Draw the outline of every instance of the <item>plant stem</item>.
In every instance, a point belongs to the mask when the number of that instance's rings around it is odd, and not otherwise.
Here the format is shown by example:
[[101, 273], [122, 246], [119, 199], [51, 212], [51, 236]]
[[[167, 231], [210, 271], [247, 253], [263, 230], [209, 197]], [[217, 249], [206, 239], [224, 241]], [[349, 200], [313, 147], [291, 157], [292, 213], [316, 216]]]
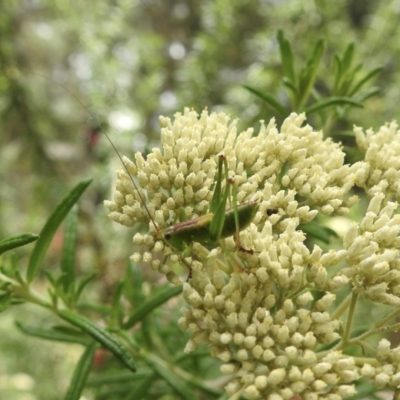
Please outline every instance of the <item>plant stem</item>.
[[37, 304], [46, 308], [51, 308], [51, 306], [47, 299], [41, 296], [37, 293], [33, 292], [27, 284], [22, 284], [12, 279], [5, 275], [0, 273], [0, 281], [7, 282], [11, 284], [7, 287], [7, 290], [18, 296], [18, 297], [31, 303]]
[[341, 303], [331, 315], [331, 318], [334, 319], [338, 319], [346, 310], [347, 309], [352, 297], [352, 295], [350, 292], [349, 294]]
[[341, 346], [342, 348], [346, 346], [349, 342], [350, 337], [351, 333], [352, 323], [354, 318], [354, 314], [358, 297], [358, 293], [354, 291], [353, 291], [351, 295], [351, 299], [348, 313], [347, 320], [343, 336], [342, 337]]

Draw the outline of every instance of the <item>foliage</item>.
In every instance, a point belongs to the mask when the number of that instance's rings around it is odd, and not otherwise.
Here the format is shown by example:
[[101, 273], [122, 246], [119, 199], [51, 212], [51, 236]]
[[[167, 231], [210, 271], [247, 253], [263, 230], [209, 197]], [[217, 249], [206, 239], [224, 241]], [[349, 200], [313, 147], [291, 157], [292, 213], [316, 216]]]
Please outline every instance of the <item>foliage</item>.
[[[145, 300], [139, 291], [132, 291], [132, 265], [128, 266], [126, 279], [120, 282], [114, 296], [112, 307], [100, 307], [102, 316], [110, 323], [107, 330], [78, 313], [79, 307], [75, 312], [65, 309], [65, 305], [74, 309], [79, 303], [80, 296], [85, 288], [94, 277], [93, 273], [79, 282], [74, 275], [74, 259], [77, 223], [77, 219], [73, 217], [74, 211], [73, 207], [91, 181], [83, 181], [76, 186], [59, 204], [53, 212], [39, 235], [25, 234], [2, 241], [0, 247], [5, 251], [25, 245], [33, 240], [38, 239], [30, 258], [25, 277], [21, 276], [20, 267], [13, 258], [2, 259], [0, 268], [1, 292], [0, 298], [2, 311], [13, 305], [30, 302], [45, 308], [73, 326], [55, 326], [46, 328], [27, 325], [21, 321], [17, 321], [17, 327], [26, 334], [48, 340], [82, 344], [86, 349], [78, 362], [68, 390], [64, 399], [79, 399], [96, 356], [100, 358], [99, 365], [103, 363], [98, 347], [100, 345], [114, 355], [122, 364], [133, 372], [136, 372], [136, 364], [131, 354], [133, 350], [137, 357], [156, 370], [153, 372], [142, 373], [137, 380], [133, 377], [124, 385], [119, 384], [119, 393], [136, 393], [142, 381], [147, 382], [150, 376], [154, 380], [154, 372], [156, 372], [166, 379], [178, 393], [183, 393], [186, 398], [190, 398], [191, 391], [188, 386], [180, 381], [183, 371], [176, 371], [177, 375], [171, 372], [172, 367], [164, 360], [159, 360], [157, 353], [146, 349], [153, 340], [143, 337], [144, 332], [138, 329], [134, 336], [128, 336], [126, 330], [145, 322], [153, 311], [182, 291], [181, 287], [173, 288], [158, 288], [152, 296]], [[32, 283], [37, 277], [43, 257], [58, 227], [69, 211], [70, 221], [65, 227], [64, 257], [60, 267], [60, 274], [57, 278], [49, 272], [45, 273], [50, 285], [47, 298], [33, 289]], [[160, 351], [168, 352], [167, 347], [157, 341], [151, 345], [157, 344]], [[125, 376], [122, 368], [120, 374], [113, 373], [113, 382], [119, 382], [119, 375]], [[143, 396], [152, 388], [147, 385], [140, 389]], [[108, 368], [114, 371], [118, 366], [111, 362]], [[152, 337], [154, 326], [146, 328]], [[136, 276], [136, 286], [141, 278], [137, 271]], [[204, 391], [216, 392], [205, 385]], [[165, 335], [171, 335], [171, 329], [169, 325]], [[131, 347], [129, 351], [124, 343], [126, 339]], [[90, 308], [96, 309], [96, 305], [91, 303]], [[128, 301], [129, 305], [123, 305], [123, 300]], [[103, 387], [98, 381], [97, 386]], [[198, 383], [202, 388], [203, 383]]]

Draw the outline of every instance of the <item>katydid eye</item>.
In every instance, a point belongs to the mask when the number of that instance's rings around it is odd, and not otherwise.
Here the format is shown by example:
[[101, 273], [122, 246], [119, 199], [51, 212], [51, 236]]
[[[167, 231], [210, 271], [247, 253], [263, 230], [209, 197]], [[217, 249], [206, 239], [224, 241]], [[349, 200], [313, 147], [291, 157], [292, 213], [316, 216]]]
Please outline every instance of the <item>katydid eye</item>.
[[164, 237], [166, 240], [170, 240], [171, 238], [171, 234], [170, 233], [166, 233], [164, 236]]

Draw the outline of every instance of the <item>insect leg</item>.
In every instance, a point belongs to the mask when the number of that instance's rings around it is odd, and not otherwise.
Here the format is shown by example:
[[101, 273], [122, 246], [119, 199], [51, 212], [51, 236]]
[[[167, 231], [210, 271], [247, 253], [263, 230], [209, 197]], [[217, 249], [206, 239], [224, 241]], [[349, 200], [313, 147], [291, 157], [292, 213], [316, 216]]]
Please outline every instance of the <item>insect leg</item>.
[[[227, 161], [225, 156], [221, 155], [219, 156], [218, 173], [217, 180], [215, 189], [213, 197], [211, 201], [210, 210], [214, 215], [209, 228], [209, 232], [211, 240], [217, 243], [221, 237], [221, 235], [225, 221], [226, 204], [230, 193], [230, 186], [228, 182], [228, 176]], [[223, 195], [221, 187], [223, 177], [222, 166], [225, 170], [224, 173], [226, 181], [225, 189]]]

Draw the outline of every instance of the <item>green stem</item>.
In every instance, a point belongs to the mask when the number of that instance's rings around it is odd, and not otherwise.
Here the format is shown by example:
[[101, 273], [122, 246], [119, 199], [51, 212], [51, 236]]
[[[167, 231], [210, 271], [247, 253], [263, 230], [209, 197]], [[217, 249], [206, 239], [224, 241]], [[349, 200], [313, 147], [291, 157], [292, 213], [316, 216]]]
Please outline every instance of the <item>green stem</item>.
[[380, 365], [379, 361], [374, 358], [364, 357], [353, 357], [357, 365], [361, 365], [365, 364], [365, 363], [376, 367], [380, 366]]
[[341, 347], [344, 348], [349, 342], [354, 315], [357, 301], [358, 297], [358, 293], [354, 291], [353, 291], [351, 295], [351, 299], [348, 314], [346, 325], [342, 339], [341, 343]]
[[0, 273], [0, 281], [7, 282], [11, 284], [5, 289], [22, 299], [27, 301], [31, 303], [37, 304], [46, 308], [51, 308], [51, 305], [48, 300], [36, 293], [31, 290], [29, 286], [25, 283], [22, 284], [12, 279], [5, 275]]
[[334, 319], [338, 319], [347, 309], [351, 300], [352, 296], [351, 292], [341, 303], [335, 310], [331, 315], [331, 318]]
[[363, 341], [357, 341], [359, 342], [358, 345], [359, 345], [366, 349], [375, 357], [376, 355], [376, 348], [372, 346], [372, 345], [367, 342]]
[[349, 340], [349, 343], [354, 344], [367, 338], [370, 336], [375, 335], [373, 334], [381, 333], [381, 330], [376, 328], [373, 328], [356, 337]]
[[400, 323], [397, 323], [390, 326], [388, 326], [383, 329], [382, 328], [387, 322], [393, 319], [400, 314], [400, 310], [396, 310], [375, 324], [375, 327], [370, 329], [362, 334], [356, 337], [349, 340], [348, 343], [351, 344], [355, 344], [367, 338], [372, 335], [382, 333], [383, 330], [387, 331], [391, 331], [394, 332], [399, 330], [400, 328]]
[[[147, 351], [143, 347], [139, 347], [131, 335], [130, 335], [125, 331], [120, 331], [119, 333], [121, 337], [123, 337], [132, 348], [137, 351], [146, 363], [156, 371], [157, 371], [157, 366], [161, 367], [165, 371], [169, 371], [170, 375], [175, 375], [178, 379], [183, 380], [185, 383], [198, 388], [206, 393], [212, 394], [214, 396], [218, 396], [222, 394], [221, 390], [214, 388], [214, 385], [207, 382], [207, 381], [195, 377], [186, 371], [178, 367], [172, 363], [169, 363], [152, 352]], [[226, 379], [225, 383], [229, 383]]]
[[[167, 362], [153, 353], [147, 353], [145, 356], [147, 362], [151, 365], [157, 364], [163, 367], [167, 371], [169, 371], [190, 385], [195, 387], [201, 390], [214, 396], [222, 394], [221, 390], [213, 387], [205, 381], [201, 379], [195, 377], [186, 371], [172, 364], [167, 363]], [[229, 379], [227, 376], [227, 378], [224, 383], [228, 383]]]

